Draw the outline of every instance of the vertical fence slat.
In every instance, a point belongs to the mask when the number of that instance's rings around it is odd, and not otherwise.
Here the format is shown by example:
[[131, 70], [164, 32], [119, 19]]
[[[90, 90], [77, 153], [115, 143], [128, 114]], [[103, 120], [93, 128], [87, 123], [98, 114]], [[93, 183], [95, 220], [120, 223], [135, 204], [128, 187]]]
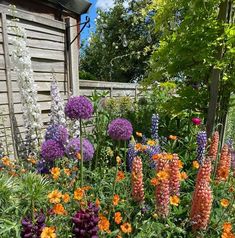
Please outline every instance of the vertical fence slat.
[[4, 13], [0, 13], [2, 22], [2, 33], [4, 54], [5, 64], [6, 81], [7, 85], [7, 90], [8, 104], [10, 120], [11, 134], [15, 158], [17, 157], [16, 136], [15, 125], [14, 120], [15, 122], [14, 113], [14, 108], [13, 95], [11, 77], [11, 69], [10, 60], [8, 43], [7, 24], [6, 14]]

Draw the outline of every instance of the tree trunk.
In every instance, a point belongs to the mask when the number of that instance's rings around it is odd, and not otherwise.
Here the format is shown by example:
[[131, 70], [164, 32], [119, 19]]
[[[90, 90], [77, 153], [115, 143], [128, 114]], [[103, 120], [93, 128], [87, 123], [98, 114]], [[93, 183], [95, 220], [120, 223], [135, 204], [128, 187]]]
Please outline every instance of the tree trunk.
[[[219, 88], [219, 84], [222, 72], [221, 69], [219, 69], [214, 66], [211, 73], [210, 80], [211, 78], [210, 91], [210, 98], [208, 111], [207, 122], [207, 137], [211, 137], [214, 128], [216, 113], [218, 97]], [[226, 22], [228, 14], [229, 4], [229, 2], [230, 1], [226, 0], [221, 2], [219, 9], [218, 22], [222, 23]], [[217, 52], [215, 58], [216, 61], [220, 61], [223, 57], [224, 51], [224, 46], [223, 44], [217, 48]], [[221, 35], [223, 34], [224, 30], [222, 27], [221, 31]]]

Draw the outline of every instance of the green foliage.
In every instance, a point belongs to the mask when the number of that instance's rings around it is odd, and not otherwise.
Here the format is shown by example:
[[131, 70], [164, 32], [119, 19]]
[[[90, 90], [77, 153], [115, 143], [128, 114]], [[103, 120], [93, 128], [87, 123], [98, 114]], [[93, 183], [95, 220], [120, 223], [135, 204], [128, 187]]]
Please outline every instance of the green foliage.
[[148, 67], [148, 63], [153, 47], [155, 47], [156, 35], [153, 30], [153, 23], [151, 14], [150, 14], [143, 18], [142, 12], [151, 1], [149, 0], [140, 0], [130, 1], [128, 6], [124, 7], [124, 0], [116, 0], [114, 7], [106, 11], [98, 10], [98, 15], [96, 23], [96, 31], [91, 37], [89, 44], [85, 45], [81, 57], [81, 70], [95, 76], [97, 80], [110, 81], [128, 82], [140, 80], [146, 75], [146, 71]]

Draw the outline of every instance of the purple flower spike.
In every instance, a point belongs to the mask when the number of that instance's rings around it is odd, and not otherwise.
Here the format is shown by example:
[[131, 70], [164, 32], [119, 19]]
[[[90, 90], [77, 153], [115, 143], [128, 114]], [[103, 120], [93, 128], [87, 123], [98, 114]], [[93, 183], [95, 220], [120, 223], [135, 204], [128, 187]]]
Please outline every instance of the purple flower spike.
[[202, 131], [198, 133], [197, 138], [197, 158], [196, 156], [197, 161], [201, 164], [203, 160], [205, 154], [207, 141], [207, 135], [205, 131]]
[[127, 119], [122, 118], [118, 118], [111, 121], [111, 122], [108, 126], [108, 135], [114, 140], [122, 140], [124, 141], [129, 140], [133, 132], [133, 128], [131, 124]]
[[62, 125], [53, 124], [48, 127], [46, 131], [45, 140], [47, 140], [51, 139], [56, 141], [62, 144], [65, 144], [67, 141], [69, 136], [68, 133], [67, 129]]
[[[73, 156], [71, 157], [76, 158], [77, 153], [80, 153], [80, 140], [79, 138], [75, 138], [70, 140], [66, 148], [66, 154], [69, 156]], [[93, 146], [88, 139], [83, 139], [83, 157], [84, 161], [91, 161], [94, 155], [94, 148]]]
[[153, 114], [152, 117], [151, 131], [151, 135], [154, 140], [157, 140], [159, 136], [158, 135], [159, 119], [159, 115], [157, 114]]
[[74, 119], [88, 119], [92, 116], [93, 112], [93, 106], [90, 100], [87, 98], [83, 96], [76, 96], [69, 98], [69, 99], [65, 107], [65, 112], [66, 116], [73, 120]]
[[64, 149], [63, 145], [54, 140], [49, 139], [49, 140], [43, 142], [42, 146], [41, 147], [41, 154], [44, 159], [48, 161], [52, 161], [63, 156], [64, 154]]

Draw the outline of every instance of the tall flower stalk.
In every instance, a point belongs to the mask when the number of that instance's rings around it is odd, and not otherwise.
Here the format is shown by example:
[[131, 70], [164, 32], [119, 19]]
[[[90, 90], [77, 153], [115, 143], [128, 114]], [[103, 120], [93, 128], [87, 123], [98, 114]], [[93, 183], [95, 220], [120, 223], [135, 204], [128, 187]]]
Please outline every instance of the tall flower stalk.
[[207, 139], [207, 135], [205, 131], [200, 131], [197, 136], [197, 155], [196, 157], [197, 161], [201, 164], [203, 161], [205, 155], [206, 149]]
[[27, 45], [27, 38], [25, 30], [18, 24], [18, 19], [12, 19], [8, 27], [10, 31], [16, 35], [9, 38], [12, 45], [11, 58], [11, 62], [15, 71], [17, 75], [17, 81], [21, 97], [24, 125], [26, 129], [26, 146], [28, 153], [34, 151], [39, 146], [41, 137], [41, 133], [39, 132], [42, 126], [40, 119], [40, 112], [39, 105], [37, 101], [37, 91], [33, 76], [32, 64], [28, 46]]
[[57, 84], [56, 78], [54, 74], [52, 74], [51, 91], [51, 97], [52, 101], [51, 102], [51, 106], [50, 123], [52, 124], [61, 125], [65, 125], [66, 123], [65, 115], [64, 110], [64, 103], [62, 98], [61, 97], [60, 92], [58, 86], [58, 82]]

